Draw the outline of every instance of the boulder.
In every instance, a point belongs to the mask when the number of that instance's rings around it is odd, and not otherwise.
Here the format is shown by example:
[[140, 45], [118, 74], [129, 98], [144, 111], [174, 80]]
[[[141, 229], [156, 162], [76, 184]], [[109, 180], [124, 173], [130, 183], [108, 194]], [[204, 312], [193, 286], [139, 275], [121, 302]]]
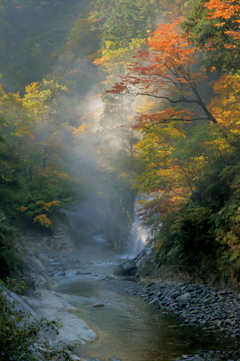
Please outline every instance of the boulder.
[[154, 276], [154, 271], [157, 267], [157, 265], [154, 260], [154, 255], [155, 257], [154, 250], [151, 248], [145, 248], [136, 258], [136, 265], [137, 265], [140, 276], [143, 277]]
[[125, 261], [119, 265], [114, 269], [113, 274], [117, 276], [133, 276], [137, 274], [138, 273], [138, 269], [135, 261], [133, 260], [129, 260]]
[[192, 298], [191, 293], [186, 293], [184, 294], [180, 297], [181, 301], [186, 301], [187, 302], [191, 300]]
[[55, 320], [59, 323], [60, 327], [56, 336], [55, 343], [64, 347], [75, 347], [97, 340], [97, 335], [86, 323], [86, 322], [79, 318], [75, 315], [69, 312], [77, 311], [77, 308], [70, 304], [67, 299], [64, 298], [63, 295], [56, 292], [45, 290], [41, 290], [39, 293], [38, 298], [23, 297], [24, 301], [32, 308], [36, 311], [43, 317], [51, 321]]
[[107, 274], [104, 279], [107, 280], [117, 280], [117, 277], [111, 274]]
[[105, 305], [101, 303], [98, 303], [93, 305], [91, 306], [95, 308], [100, 308], [105, 306]]

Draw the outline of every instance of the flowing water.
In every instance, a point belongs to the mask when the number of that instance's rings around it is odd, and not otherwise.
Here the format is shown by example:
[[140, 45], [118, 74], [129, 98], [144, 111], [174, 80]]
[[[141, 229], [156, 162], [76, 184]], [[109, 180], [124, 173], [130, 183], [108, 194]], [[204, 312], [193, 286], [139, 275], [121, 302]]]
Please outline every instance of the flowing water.
[[[191, 328], [183, 324], [183, 320], [174, 316], [170, 313], [165, 314], [146, 303], [140, 298], [121, 293], [114, 289], [109, 289], [103, 279], [107, 274], [112, 274], [112, 270], [122, 259], [115, 253], [104, 247], [104, 242], [97, 243], [92, 249], [87, 247], [79, 251], [80, 262], [81, 273], [76, 275], [76, 270], [71, 270], [71, 264], [65, 278], [60, 278], [54, 289], [66, 295], [71, 303], [78, 307], [77, 315], [84, 320], [98, 333], [99, 337], [97, 341], [79, 347], [78, 351], [81, 356], [88, 360], [109, 361], [167, 361], [183, 355], [193, 354], [202, 349], [207, 350], [214, 350], [219, 349], [219, 342], [215, 339], [214, 335], [199, 328]], [[96, 304], [103, 304], [103, 307], [91, 307]]]
[[147, 226], [143, 225], [139, 215], [139, 213], [141, 210], [141, 201], [147, 198], [137, 194], [134, 204], [134, 218], [130, 233], [130, 236], [128, 248], [128, 252], [129, 256], [135, 257], [145, 248], [152, 237], [151, 231], [150, 230]]

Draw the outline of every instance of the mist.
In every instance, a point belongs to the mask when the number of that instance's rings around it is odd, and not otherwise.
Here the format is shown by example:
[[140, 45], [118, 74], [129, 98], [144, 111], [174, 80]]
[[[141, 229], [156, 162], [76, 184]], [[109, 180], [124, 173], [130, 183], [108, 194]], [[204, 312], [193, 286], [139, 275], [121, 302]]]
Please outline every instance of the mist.
[[[240, 351], [229, 352], [227, 333], [233, 336], [233, 345], [239, 334], [237, 300], [231, 291], [240, 289], [240, 172], [239, 47], [240, 41], [239, 24], [240, 6], [236, 1], [134, 0], [0, 0], [0, 260], [0, 296], [2, 309], [4, 356], [11, 348], [11, 359], [51, 357], [60, 344], [65, 348], [55, 354], [73, 360], [152, 360], [184, 358], [188, 360], [232, 357], [237, 360]], [[25, 314], [6, 298], [5, 277], [14, 277], [30, 288], [29, 294], [21, 299], [39, 312], [40, 323], [25, 322]], [[83, 317], [99, 331], [93, 334], [79, 317]], [[197, 325], [204, 327], [203, 347], [199, 330], [192, 332]], [[56, 325], [54, 319], [59, 320], [60, 331], [52, 338]], [[224, 343], [215, 332], [219, 325], [223, 333]], [[177, 321], [168, 312], [187, 319]], [[8, 284], [15, 290], [18, 283], [14, 280]], [[136, 299], [142, 297], [151, 305]], [[46, 314], [50, 322], [41, 319]], [[46, 326], [52, 329], [45, 333]], [[209, 318], [213, 306], [214, 314]]]
[[[159, 22], [166, 23], [166, 16], [162, 14], [158, 2], [138, 4], [133, 8], [129, 0], [122, 8], [120, 0], [106, 3], [104, 1], [88, 3], [84, 1], [77, 3], [71, 2], [65, 15], [65, 1], [61, 0], [57, 6], [54, 1], [41, 5], [37, 0], [27, 6], [21, 3], [15, 7], [7, 4], [2, 15], [8, 20], [14, 35], [3, 37], [6, 44], [11, 40], [23, 48], [25, 52], [21, 59], [21, 72], [15, 70], [15, 77], [8, 81], [9, 69], [17, 66], [6, 53], [4, 59], [6, 71], [3, 75], [3, 86], [13, 91], [18, 90], [20, 95], [15, 95], [24, 120], [20, 121], [19, 111], [13, 116], [19, 119], [13, 126], [18, 147], [19, 159], [23, 159], [26, 181], [43, 190], [37, 197], [31, 193], [24, 201], [22, 206], [20, 199], [18, 207], [24, 207], [27, 217], [29, 205], [44, 197], [48, 203], [60, 198], [76, 232], [76, 242], [81, 242], [85, 234], [102, 234], [115, 249], [126, 249], [134, 216], [134, 199], [137, 192], [142, 192], [141, 187], [134, 188], [136, 181], [145, 169], [143, 151], [137, 144], [145, 141], [144, 129], [135, 129], [136, 119], [143, 114], [151, 115], [165, 107], [164, 103], [149, 97], [137, 97], [108, 92], [123, 77], [129, 73], [129, 64], [135, 61], [138, 51], [146, 50], [146, 41]], [[40, 17], [37, 27], [39, 35], [30, 36], [36, 16]], [[20, 50], [13, 48], [8, 50], [13, 55]], [[12, 138], [6, 136], [13, 150]], [[10, 117], [10, 106], [6, 111], [6, 117]], [[21, 19], [21, 24], [15, 19], [18, 14]], [[142, 90], [139, 83], [134, 89]], [[17, 29], [23, 38], [16, 34]], [[13, 80], [16, 84], [11, 88]], [[116, 7], [119, 13], [116, 17]], [[130, 22], [126, 14], [132, 19]]]

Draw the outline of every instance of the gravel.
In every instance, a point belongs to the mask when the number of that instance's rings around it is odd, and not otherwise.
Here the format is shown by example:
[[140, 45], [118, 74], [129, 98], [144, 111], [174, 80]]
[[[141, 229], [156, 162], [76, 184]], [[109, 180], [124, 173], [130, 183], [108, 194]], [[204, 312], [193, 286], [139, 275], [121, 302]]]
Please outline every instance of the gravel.
[[[231, 336], [236, 345], [236, 350], [227, 352], [219, 350], [217, 352], [209, 353], [203, 352], [197, 355], [191, 356], [182, 356], [181, 360], [194, 361], [210, 361], [215, 360], [240, 361], [240, 350], [237, 349], [240, 339], [240, 296], [230, 291], [222, 290], [203, 284], [181, 283], [170, 283], [160, 284], [153, 282], [144, 285], [119, 279], [120, 280], [104, 280], [106, 286], [116, 290], [116, 291], [140, 297], [164, 314], [171, 312], [175, 315], [184, 318], [183, 323], [190, 326], [201, 326], [202, 329], [210, 331], [220, 331], [225, 336]], [[180, 359], [174, 360], [179, 361]]]
[[183, 283], [171, 284], [159, 284], [152, 282], [144, 286], [133, 282], [118, 280], [107, 280], [108, 286], [113, 287], [117, 291], [138, 296], [158, 309], [164, 311], [170, 311], [177, 316], [183, 317], [186, 323], [193, 326], [200, 325], [204, 329], [213, 331], [218, 330], [240, 340], [240, 296], [229, 291], [223, 290], [218, 290], [217, 288], [202, 284]]

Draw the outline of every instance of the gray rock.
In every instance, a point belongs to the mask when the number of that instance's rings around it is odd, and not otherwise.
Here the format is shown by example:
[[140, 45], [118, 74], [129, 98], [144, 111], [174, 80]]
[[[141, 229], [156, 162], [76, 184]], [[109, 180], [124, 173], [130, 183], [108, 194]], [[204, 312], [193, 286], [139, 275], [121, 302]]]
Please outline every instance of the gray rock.
[[124, 262], [119, 265], [114, 269], [113, 274], [117, 276], [117, 275], [124, 276], [133, 276], [137, 274], [138, 273], [138, 269], [135, 261], [133, 260], [129, 260]]
[[70, 355], [70, 357], [71, 361], [87, 361], [82, 358], [82, 357], [75, 355]]
[[137, 256], [136, 261], [136, 262], [140, 276], [142, 277], [146, 277], [154, 274], [154, 271], [157, 267], [157, 265], [155, 261], [154, 260], [154, 255], [155, 255], [152, 249], [150, 248], [148, 248], [144, 250]]
[[217, 293], [220, 295], [226, 295], [228, 292], [226, 290], [222, 290]]
[[150, 300], [150, 304], [155, 305], [157, 305], [159, 302], [159, 298], [158, 297], [154, 298], [151, 302]]
[[179, 292], [174, 292], [171, 296], [172, 299], [176, 299], [177, 297], [181, 296], [181, 293]]
[[35, 313], [32, 307], [25, 302], [25, 297], [23, 296], [21, 297], [19, 296], [13, 292], [6, 289], [6, 288], [2, 286], [0, 287], [3, 295], [9, 304], [13, 304], [14, 302], [14, 306], [17, 311], [21, 311], [24, 313], [29, 316], [29, 320], [33, 320], [35, 318], [37, 319], [38, 317], [37, 313]]
[[86, 272], [79, 270], [75, 272], [75, 274], [80, 275], [89, 275], [92, 273], [90, 272]]
[[191, 300], [192, 298], [191, 293], [186, 293], [184, 294], [180, 297], [181, 301], [187, 302]]
[[100, 308], [105, 306], [105, 305], [101, 303], [98, 303], [93, 305], [91, 306], [95, 308]]
[[50, 263], [50, 266], [54, 267], [58, 267], [62, 265], [62, 263], [60, 262], [54, 262]]
[[26, 297], [23, 300], [31, 306], [34, 305], [34, 309], [37, 305], [38, 312], [41, 316], [46, 318], [49, 320], [56, 320], [59, 322], [60, 326], [58, 335], [56, 335], [56, 341], [57, 343], [67, 347], [73, 347], [82, 345], [87, 342], [91, 342], [97, 339], [97, 334], [82, 320], [68, 311], [75, 311], [77, 309], [69, 303], [62, 295], [52, 291], [42, 290], [38, 299]]
[[[13, 272], [12, 277], [19, 281], [23, 280], [28, 288], [33, 291], [40, 289], [49, 289], [50, 280], [42, 263], [36, 256], [33, 252], [29, 246], [27, 246], [23, 240], [19, 238], [20, 239], [16, 239], [15, 246], [16, 256], [20, 259], [22, 259], [21, 262], [17, 263]], [[24, 257], [21, 256], [24, 254]]]
[[63, 271], [59, 271], [55, 273], [54, 272], [54, 277], [61, 277], [66, 276], [66, 273]]
[[203, 302], [206, 303], [210, 303], [214, 301], [214, 298], [212, 297], [206, 297]]
[[118, 278], [116, 276], [109, 274], [108, 273], [105, 277], [106, 280], [117, 280]]

